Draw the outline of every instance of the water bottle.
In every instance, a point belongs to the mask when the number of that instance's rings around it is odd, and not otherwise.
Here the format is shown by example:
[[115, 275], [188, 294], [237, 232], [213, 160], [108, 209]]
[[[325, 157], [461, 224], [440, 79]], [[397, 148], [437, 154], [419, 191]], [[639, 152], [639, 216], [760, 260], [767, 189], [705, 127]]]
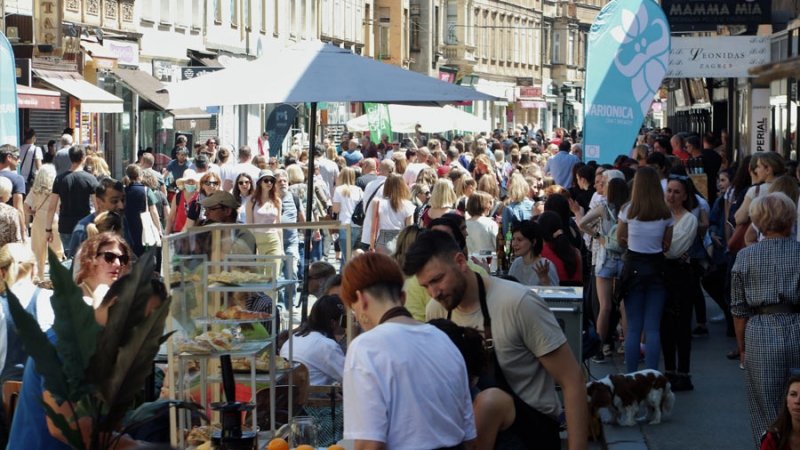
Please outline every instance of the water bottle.
[[702, 157], [699, 157], [697, 160], [697, 173], [702, 174], [704, 173], [704, 168], [703, 166]]

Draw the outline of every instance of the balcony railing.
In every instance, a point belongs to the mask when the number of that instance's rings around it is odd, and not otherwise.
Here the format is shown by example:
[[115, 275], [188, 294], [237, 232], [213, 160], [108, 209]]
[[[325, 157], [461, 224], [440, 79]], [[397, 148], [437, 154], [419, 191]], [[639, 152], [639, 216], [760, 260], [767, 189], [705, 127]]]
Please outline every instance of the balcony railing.
[[449, 64], [475, 64], [477, 61], [477, 57], [476, 53], [477, 47], [472, 45], [455, 44], [453, 45], [443, 45], [442, 50], [444, 57], [448, 60]]

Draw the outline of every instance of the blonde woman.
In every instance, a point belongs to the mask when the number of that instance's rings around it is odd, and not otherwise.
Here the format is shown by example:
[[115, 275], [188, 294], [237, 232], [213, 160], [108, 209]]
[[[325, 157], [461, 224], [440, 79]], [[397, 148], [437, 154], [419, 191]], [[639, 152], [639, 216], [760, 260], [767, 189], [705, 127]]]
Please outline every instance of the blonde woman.
[[502, 219], [502, 232], [505, 237], [510, 230], [512, 223], [516, 221], [530, 220], [534, 203], [528, 196], [531, 190], [531, 187], [522, 175], [517, 173], [513, 173], [509, 181], [508, 188], [508, 198], [509, 202], [503, 210]]
[[453, 188], [451, 181], [447, 178], [438, 179], [434, 184], [429, 202], [430, 207], [423, 212], [421, 219], [423, 226], [427, 228], [428, 224], [434, 219], [438, 218], [449, 212], [453, 212], [455, 206], [458, 199]]
[[387, 178], [384, 186], [382, 198], [378, 196], [368, 205], [365, 215], [365, 220], [371, 220], [373, 224], [371, 228], [370, 249], [385, 254], [395, 253], [396, 245], [396, 240], [399, 233], [404, 227], [412, 223], [415, 206], [409, 199], [410, 192], [402, 177], [391, 173]]
[[110, 170], [107, 163], [101, 155], [95, 153], [95, 154], [87, 156], [86, 161], [86, 165], [91, 165], [93, 168], [93, 174], [96, 176], [102, 176], [100, 175], [110, 176]]
[[[338, 215], [340, 223], [344, 226], [350, 224], [351, 242], [351, 246], [357, 243], [361, 228], [352, 223], [352, 215], [357, 204], [363, 197], [363, 191], [355, 186], [356, 174], [353, 168], [345, 167], [339, 174], [337, 181], [337, 186], [334, 192], [333, 201], [332, 212]], [[347, 228], [343, 227], [339, 233], [339, 245], [342, 255], [342, 260], [346, 262], [349, 249], [347, 247]]]
[[[276, 178], [271, 170], [261, 170], [254, 191], [252, 201], [248, 203], [248, 208], [246, 212], [246, 220], [248, 224], [280, 224], [282, 200], [277, 196], [275, 185]], [[274, 228], [265, 228], [260, 230], [253, 230], [259, 254], [264, 255], [283, 255], [282, 230]]]
[[39, 288], [33, 283], [33, 277], [37, 267], [36, 256], [26, 245], [19, 243], [10, 243], [0, 249], [0, 274], [4, 283], [0, 284], [0, 298], [5, 319], [0, 320], [0, 334], [3, 338], [0, 343], [0, 382], [11, 381], [21, 381], [27, 355], [17, 334], [8, 308], [6, 286], [17, 297], [23, 308], [37, 320], [42, 331], [48, 330], [54, 322], [54, 313], [51, 306], [50, 299], [52, 291]]
[[[51, 164], [43, 164], [35, 178], [31, 191], [25, 200], [26, 214], [34, 216], [31, 228], [31, 249], [36, 256], [37, 262], [37, 275], [40, 280], [44, 278], [44, 274], [48, 243], [45, 231], [48, 211], [51, 206], [48, 200], [51, 193], [53, 184], [56, 174], [55, 166]], [[53, 240], [49, 246], [61, 260], [65, 254], [59, 233], [53, 233]], [[58, 215], [56, 211], [53, 221], [53, 229], [57, 229], [58, 223]]]

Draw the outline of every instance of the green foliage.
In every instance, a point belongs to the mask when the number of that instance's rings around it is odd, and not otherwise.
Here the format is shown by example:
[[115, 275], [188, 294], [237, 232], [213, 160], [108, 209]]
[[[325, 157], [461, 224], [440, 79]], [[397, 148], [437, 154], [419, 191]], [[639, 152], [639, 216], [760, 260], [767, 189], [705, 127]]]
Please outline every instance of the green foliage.
[[[170, 336], [163, 333], [170, 306], [170, 298], [156, 305], [146, 317], [145, 310], [154, 294], [152, 282], [155, 250], [150, 250], [133, 267], [131, 274], [115, 283], [110, 290], [119, 293], [114, 304], [108, 308], [108, 320], [104, 328], [96, 322], [94, 309], [84, 302], [81, 289], [75, 285], [70, 274], [50, 250], [51, 277], [55, 292], [52, 297], [55, 320], [53, 328], [58, 340], [55, 346], [39, 328], [37, 320], [26, 312], [14, 295], [8, 291], [10, 309], [25, 349], [35, 362], [37, 372], [44, 378], [44, 386], [61, 406], [67, 400], [74, 417], [88, 418], [92, 419], [90, 450], [113, 448], [117, 440], [110, 433], [119, 429], [122, 421], [131, 426], [143, 423], [158, 415], [164, 407], [173, 406], [198, 410], [202, 406], [178, 401], [162, 401], [141, 405], [133, 414], [129, 410], [137, 394], [143, 389], [145, 379], [151, 372], [152, 364], [160, 345]], [[72, 428], [69, 420], [40, 399], [47, 415], [60, 430], [75, 450], [87, 450], [80, 431]]]
[[56, 344], [56, 348], [63, 361], [63, 370], [68, 384], [73, 388], [69, 397], [70, 401], [75, 402], [79, 400], [81, 396], [92, 392], [93, 388], [84, 384], [84, 375], [96, 350], [98, 335], [103, 328], [95, 319], [94, 308], [83, 300], [83, 295], [81, 290], [73, 281], [70, 271], [61, 265], [55, 254], [51, 251], [49, 256], [50, 260], [50, 276], [53, 283], [54, 292], [51, 298], [51, 303], [57, 319], [53, 325], [53, 329], [58, 339]]
[[46, 373], [51, 375], [44, 378], [44, 388], [48, 390], [59, 403], [63, 402], [69, 397], [70, 387], [63, 372], [63, 365], [55, 346], [51, 343], [46, 334], [40, 328], [36, 318], [27, 313], [11, 290], [7, 286], [6, 289], [10, 312], [23, 343], [23, 347], [28, 355], [33, 358], [38, 373]]

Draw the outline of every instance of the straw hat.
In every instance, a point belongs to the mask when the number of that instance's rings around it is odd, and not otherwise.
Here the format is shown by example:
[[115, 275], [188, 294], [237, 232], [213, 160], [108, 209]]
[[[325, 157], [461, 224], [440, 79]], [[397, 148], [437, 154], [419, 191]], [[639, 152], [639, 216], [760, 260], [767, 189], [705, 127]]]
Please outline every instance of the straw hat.
[[259, 182], [263, 179], [262, 178], [268, 177], [273, 178], [274, 182], [276, 177], [275, 177], [274, 173], [270, 170], [266, 169], [259, 171], [258, 177], [256, 181]]
[[200, 175], [192, 169], [186, 169], [184, 172], [183, 177], [176, 180], [176, 184], [179, 189], [184, 190], [184, 182], [188, 180], [193, 180], [197, 183], [200, 179]]

